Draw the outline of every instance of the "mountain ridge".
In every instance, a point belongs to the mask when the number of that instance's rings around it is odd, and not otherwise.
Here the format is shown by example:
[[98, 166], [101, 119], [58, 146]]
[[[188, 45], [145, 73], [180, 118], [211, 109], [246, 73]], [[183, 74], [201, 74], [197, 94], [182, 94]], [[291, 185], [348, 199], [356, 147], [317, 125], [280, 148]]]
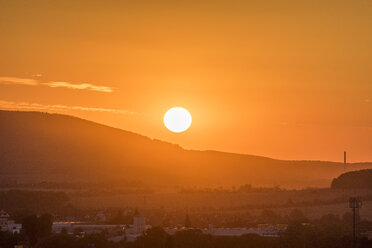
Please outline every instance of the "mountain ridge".
[[[8, 111], [0, 110], [0, 165], [0, 176], [12, 174], [43, 175], [47, 178], [55, 175], [72, 180], [116, 180], [120, 179], [141, 181], [151, 184], [180, 185], [217, 185], [222, 186], [243, 184], [266, 185], [280, 185], [284, 187], [320, 187], [329, 186], [333, 179], [345, 171], [342, 163], [322, 161], [311, 161], [281, 160], [260, 156], [223, 152], [211, 150], [200, 151], [183, 149], [180, 145], [151, 138], [143, 135], [72, 116], [30, 111]], [[368, 168], [372, 168], [372, 163], [357, 163], [348, 165], [348, 169], [356, 170]]]

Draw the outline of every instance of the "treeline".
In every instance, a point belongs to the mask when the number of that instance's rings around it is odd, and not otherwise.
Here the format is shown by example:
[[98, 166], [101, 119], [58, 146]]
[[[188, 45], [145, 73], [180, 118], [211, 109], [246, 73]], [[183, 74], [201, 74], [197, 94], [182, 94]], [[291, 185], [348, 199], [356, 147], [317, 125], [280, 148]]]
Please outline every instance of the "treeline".
[[45, 189], [65, 189], [69, 190], [90, 189], [99, 189], [104, 188], [108, 189], [115, 188], [143, 188], [147, 186], [139, 181], [118, 180], [87, 182], [62, 182], [44, 181], [28, 183], [22, 182], [18, 180], [9, 178], [3, 178], [0, 182], [0, 188], [22, 188]]
[[[177, 232], [173, 235], [169, 235], [162, 227], [156, 227], [149, 229], [140, 237], [134, 242], [126, 242], [125, 240], [115, 243], [109, 241], [107, 233], [103, 232], [99, 234], [81, 236], [69, 235], [65, 232], [58, 234], [51, 233], [52, 220], [50, 215], [46, 214], [39, 217], [34, 215], [26, 216], [23, 220], [23, 229], [20, 234], [15, 234], [0, 232], [0, 247], [5, 248], [12, 248], [16, 245], [27, 245], [32, 248], [85, 248], [89, 247], [100, 248], [227, 248], [296, 248], [300, 247], [313, 248], [350, 248], [352, 243], [351, 232], [351, 219], [341, 219], [337, 216], [329, 214], [311, 223], [304, 224], [294, 220], [289, 223], [287, 230], [282, 233], [279, 237], [264, 237], [253, 234], [248, 234], [240, 236], [216, 236], [205, 234], [200, 229], [190, 229]], [[360, 235], [358, 239], [358, 248], [372, 247], [372, 241]], [[370, 229], [372, 225], [371, 222], [361, 221], [360, 226], [366, 226]]]
[[334, 189], [372, 189], [372, 169], [367, 169], [363, 170], [355, 171], [345, 173], [334, 179], [333, 180], [331, 184], [331, 188]]
[[286, 189], [279, 187], [281, 186], [267, 187], [257, 187], [253, 186], [250, 184], [246, 184], [238, 187], [232, 186], [234, 187], [228, 188], [221, 187], [213, 188], [210, 187], [204, 188], [193, 187], [189, 188], [182, 188], [178, 191], [181, 193], [195, 193], [193, 194], [200, 193], [263, 193], [280, 192], [287, 191]]
[[109, 241], [104, 234], [98, 234], [86, 235], [83, 237], [78, 237], [75, 235], [69, 235], [65, 233], [59, 234], [54, 234], [52, 231], [53, 217], [49, 214], [43, 214], [38, 217], [35, 215], [28, 215], [23, 217], [22, 222], [22, 228], [21, 233], [1, 232], [0, 230], [0, 248], [13, 248], [19, 246], [33, 248], [85, 248], [89, 247], [100, 248], [120, 248], [119, 244], [115, 244]]
[[[249, 234], [240, 236], [216, 236], [204, 234], [200, 230], [196, 229], [187, 230], [178, 232], [174, 235], [168, 235], [163, 229], [158, 227], [148, 230], [145, 234], [136, 241], [132, 243], [127, 243], [122, 247], [129, 248], [221, 248], [243, 248], [247, 247], [258, 248], [296, 248], [300, 247], [313, 248], [350, 248], [352, 243], [351, 230], [351, 219], [341, 219], [337, 216], [329, 214], [311, 223], [305, 224], [295, 221], [290, 222], [287, 230], [278, 237], [264, 237], [253, 234]], [[358, 239], [358, 247], [372, 247], [372, 241], [360, 236]], [[361, 225], [366, 225], [366, 222], [362, 222]], [[369, 228], [371, 227], [371, 223], [368, 222]]]
[[26, 209], [30, 212], [42, 213], [43, 212], [51, 212], [55, 213], [62, 209], [67, 205], [69, 201], [69, 197], [64, 192], [42, 191], [15, 190], [10, 190], [8, 191], [0, 191], [0, 208], [7, 212], [12, 213], [20, 211]]
[[110, 242], [104, 234], [95, 234], [87, 235], [81, 238], [77, 237], [73, 235], [61, 234], [51, 234], [47, 237], [41, 238], [34, 244], [30, 244], [30, 243], [27, 237], [24, 233], [18, 234], [13, 234], [5, 232], [0, 232], [0, 248], [13, 248], [18, 246], [23, 245], [23, 247], [36, 248], [122, 248], [126, 247], [123, 244]]

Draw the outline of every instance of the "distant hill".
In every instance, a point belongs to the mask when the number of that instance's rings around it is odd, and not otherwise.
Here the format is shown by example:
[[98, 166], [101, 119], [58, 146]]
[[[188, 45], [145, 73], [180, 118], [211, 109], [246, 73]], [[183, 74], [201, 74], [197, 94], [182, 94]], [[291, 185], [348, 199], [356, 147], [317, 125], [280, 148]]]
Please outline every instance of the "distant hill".
[[345, 173], [336, 178], [332, 181], [331, 188], [336, 189], [372, 189], [372, 169], [363, 169], [365, 170], [354, 171]]
[[[279, 185], [283, 187], [328, 187], [332, 179], [341, 174], [344, 169], [342, 163], [314, 161], [285, 161], [256, 156], [210, 151], [204, 151], [186, 150], [177, 145], [149, 138], [141, 135], [70, 116], [65, 115], [34, 112], [0, 111], [0, 178], [12, 177], [21, 180], [67, 181], [110, 181], [119, 180], [140, 181], [148, 184], [179, 185], [225, 186], [247, 184], [266, 186]], [[372, 167], [371, 163], [349, 165], [349, 169], [357, 170]]]

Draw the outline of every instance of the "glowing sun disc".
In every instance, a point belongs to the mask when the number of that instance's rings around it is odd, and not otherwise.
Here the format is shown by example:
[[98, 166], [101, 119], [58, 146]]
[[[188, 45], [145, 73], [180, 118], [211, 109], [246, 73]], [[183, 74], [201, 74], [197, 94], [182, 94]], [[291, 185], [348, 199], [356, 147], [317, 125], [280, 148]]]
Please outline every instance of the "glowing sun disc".
[[164, 123], [165, 125], [170, 131], [178, 133], [185, 131], [190, 127], [192, 120], [191, 114], [185, 109], [181, 107], [175, 107], [170, 109], [165, 113], [164, 118]]

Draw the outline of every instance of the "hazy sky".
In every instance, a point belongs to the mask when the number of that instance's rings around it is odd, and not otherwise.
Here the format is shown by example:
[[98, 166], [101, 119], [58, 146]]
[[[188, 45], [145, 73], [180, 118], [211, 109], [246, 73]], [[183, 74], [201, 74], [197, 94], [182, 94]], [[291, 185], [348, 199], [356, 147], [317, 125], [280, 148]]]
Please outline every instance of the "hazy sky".
[[[0, 109], [29, 109], [70, 114], [174, 143], [190, 149], [210, 149], [267, 156], [284, 159], [313, 159], [342, 161], [344, 149], [348, 151], [350, 161], [372, 161], [372, 0], [305, 0], [281, 1], [277, 0], [175, 1], [137, 0], [119, 1], [66, 1], [0, 0]], [[194, 117], [190, 130], [180, 134], [172, 133], [165, 128], [162, 121], [164, 113], [173, 106], [186, 107]]]

